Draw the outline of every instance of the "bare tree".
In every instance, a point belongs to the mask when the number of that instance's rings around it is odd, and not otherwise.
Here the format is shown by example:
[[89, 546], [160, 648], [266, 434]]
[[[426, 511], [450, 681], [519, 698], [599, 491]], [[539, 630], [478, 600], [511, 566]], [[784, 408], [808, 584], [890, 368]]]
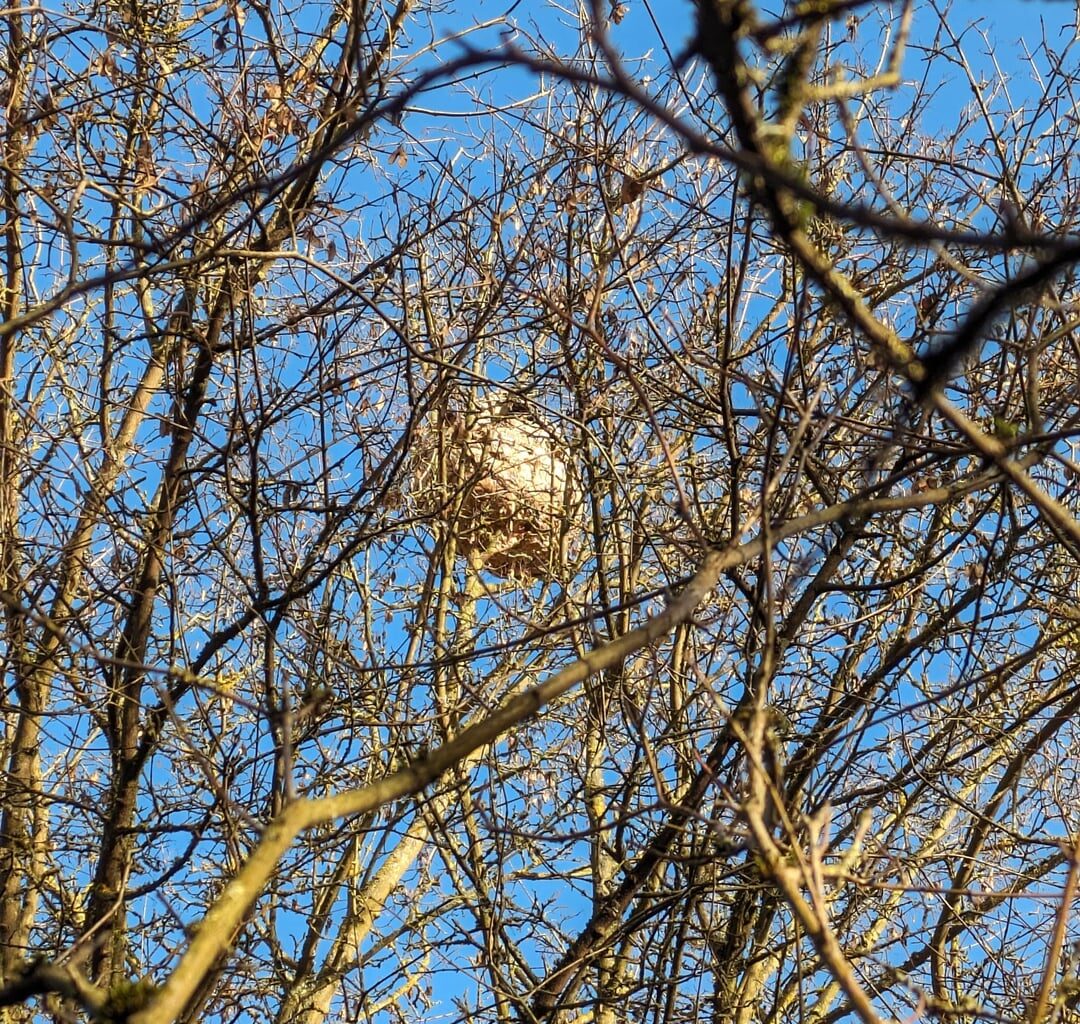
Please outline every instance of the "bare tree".
[[970, 10], [852, 0], [777, 6], [710, 0], [663, 13], [644, 1], [501, 11], [489, 21], [438, 3], [153, 6], [109, 3], [62, 10], [19, 2], [6, 8], [3, 140], [3, 320], [0, 331], [0, 595], [5, 632], [0, 841], [0, 1010], [5, 1021], [394, 1020], [765, 1022], [938, 1018], [1056, 1024], [1077, 1019], [1077, 631], [1077, 213], [1075, 41], [1070, 30], [969, 22]]

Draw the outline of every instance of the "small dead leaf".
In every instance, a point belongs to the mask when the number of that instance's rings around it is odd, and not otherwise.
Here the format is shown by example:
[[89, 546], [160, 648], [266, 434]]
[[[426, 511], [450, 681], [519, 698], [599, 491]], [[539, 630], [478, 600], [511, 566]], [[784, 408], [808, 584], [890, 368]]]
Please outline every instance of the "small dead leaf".
[[936, 311], [937, 305], [937, 296], [932, 293], [928, 293], [920, 298], [916, 304], [917, 311], [920, 317], [924, 322], [932, 319]]
[[407, 167], [408, 157], [403, 146], [399, 145], [389, 157], [389, 163], [393, 164], [401, 168]]
[[643, 195], [647, 187], [644, 181], [630, 174], [623, 174], [617, 204], [619, 208], [634, 202]]
[[147, 191], [156, 185], [160, 176], [154, 157], [154, 152], [148, 140], [144, 138], [139, 143], [136, 155], [135, 172], [135, 187], [139, 192]]
[[612, 1], [610, 13], [610, 18], [615, 24], [619, 24], [625, 17], [629, 11], [629, 3], [620, 3]]
[[120, 68], [110, 45], [101, 53], [97, 59], [97, 67], [100, 73], [109, 80], [110, 84], [117, 85], [120, 77]]
[[305, 68], [299, 74], [294, 83], [296, 95], [301, 101], [306, 103], [310, 102], [315, 98], [318, 84], [314, 76], [309, 69]]

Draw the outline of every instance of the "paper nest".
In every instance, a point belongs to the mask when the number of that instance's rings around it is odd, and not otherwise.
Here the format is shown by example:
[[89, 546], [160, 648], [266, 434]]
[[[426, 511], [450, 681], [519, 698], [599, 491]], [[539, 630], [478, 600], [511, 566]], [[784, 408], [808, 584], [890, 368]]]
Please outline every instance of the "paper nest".
[[[572, 539], [571, 515], [578, 502], [567, 460], [551, 429], [526, 415], [505, 412], [505, 402], [497, 397], [485, 399], [469, 413], [445, 413], [421, 427], [414, 446], [410, 490], [413, 503], [422, 514], [442, 518], [457, 542], [458, 551], [493, 574], [508, 579], [552, 579], [561, 564], [564, 545]], [[440, 460], [445, 468], [445, 488], [441, 486]]]

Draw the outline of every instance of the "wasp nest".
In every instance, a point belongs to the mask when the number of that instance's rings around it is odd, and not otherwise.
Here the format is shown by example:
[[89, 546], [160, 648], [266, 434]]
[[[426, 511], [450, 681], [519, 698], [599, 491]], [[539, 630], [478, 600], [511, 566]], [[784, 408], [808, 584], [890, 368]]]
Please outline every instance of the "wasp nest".
[[496, 396], [481, 400], [467, 413], [445, 412], [421, 428], [414, 447], [411, 495], [419, 512], [442, 519], [457, 543], [458, 551], [499, 577], [519, 579], [552, 579], [561, 563], [576, 500], [566, 455], [550, 427], [531, 417], [523, 401]]

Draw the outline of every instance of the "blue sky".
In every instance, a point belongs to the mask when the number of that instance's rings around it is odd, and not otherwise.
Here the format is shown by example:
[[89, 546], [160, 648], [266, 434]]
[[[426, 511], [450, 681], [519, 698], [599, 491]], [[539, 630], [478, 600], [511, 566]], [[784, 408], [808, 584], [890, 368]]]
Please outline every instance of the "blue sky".
[[[963, 42], [975, 78], [990, 77], [995, 63], [1011, 76], [1008, 100], [1015, 104], [1038, 91], [1037, 75], [1045, 71], [1045, 57], [1037, 57], [1034, 68], [1025, 60], [1025, 49], [1034, 50], [1044, 35], [1062, 49], [1073, 37], [1073, 6], [1063, 0], [1019, 0], [988, 4], [959, 0], [951, 7], [951, 23], [964, 27]], [[691, 5], [629, 0], [624, 19], [611, 27], [612, 38], [638, 76], [659, 74], [670, 54], [679, 52], [692, 32]], [[577, 28], [547, 7], [521, 2], [503, 19], [507, 4], [486, 1], [465, 9], [465, 5], [435, 23], [433, 36], [462, 31], [491, 17], [494, 23], [465, 38], [474, 46], [498, 46], [507, 25], [516, 26], [519, 35], [510, 39], [525, 48], [529, 40], [547, 40], [557, 53], [572, 53], [577, 43]], [[465, 84], [418, 99], [414, 106], [425, 111], [407, 118], [403, 129], [382, 128], [375, 138], [389, 156], [402, 137], [430, 152], [441, 150], [449, 161], [457, 149], [470, 150], [477, 138], [469, 133], [471, 119], [460, 117], [471, 105]], [[333, 184], [370, 200], [341, 219], [341, 231], [353, 235], [338, 246], [339, 253], [366, 225], [377, 224], [381, 215], [394, 225], [393, 188], [410, 189], [420, 198], [431, 183], [417, 177], [422, 160], [412, 158], [399, 174], [392, 168], [349, 167]], [[955, 63], [941, 80], [929, 117], [944, 133], [957, 124], [959, 112], [971, 104], [972, 94], [964, 68]], [[474, 84], [488, 93], [497, 89], [500, 100], [533, 95], [539, 86], [535, 75], [514, 70], [497, 73]], [[917, 20], [910, 50], [902, 67], [905, 82], [918, 82], [925, 62], [919, 48], [930, 43], [936, 31], [936, 20], [925, 16]], [[340, 481], [343, 492], [357, 483], [364, 471], [356, 435], [348, 433], [341, 459], [355, 458], [353, 479]], [[451, 964], [436, 995], [445, 1009], [465, 978]], [[584, 897], [567, 888], [563, 894], [566, 919], [579, 918], [588, 910]], [[479, 162], [468, 170], [474, 177], [474, 191], [481, 194], [499, 170]], [[292, 368], [280, 371], [280, 379], [303, 381], [315, 368], [300, 359]], [[267, 464], [283, 473], [292, 453], [284, 443]], [[411, 561], [411, 551], [404, 546], [376, 556], [399, 561]], [[395, 631], [403, 639], [398, 622], [388, 623], [386, 647], [396, 654]], [[877, 14], [868, 14], [863, 27], [868, 39], [876, 39]], [[1006, 96], [994, 98], [994, 116], [1004, 116]], [[859, 53], [845, 42], [836, 51], [852, 59]], [[298, 272], [298, 293], [309, 283], [303, 272]], [[147, 474], [153, 472], [156, 460], [147, 458]], [[571, 857], [581, 851], [571, 845], [564, 852]], [[896, 95], [901, 98], [911, 87], [903, 85]], [[420, 63], [436, 60], [428, 53]], [[251, 18], [248, 31], [258, 31]], [[388, 348], [397, 340], [388, 336]], [[269, 750], [269, 737], [261, 737]]]

